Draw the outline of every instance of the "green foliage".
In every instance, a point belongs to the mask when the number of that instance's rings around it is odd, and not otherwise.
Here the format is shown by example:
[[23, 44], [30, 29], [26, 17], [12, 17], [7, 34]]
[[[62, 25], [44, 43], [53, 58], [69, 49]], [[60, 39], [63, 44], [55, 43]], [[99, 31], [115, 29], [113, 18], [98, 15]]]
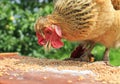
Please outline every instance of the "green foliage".
[[[69, 57], [71, 52], [78, 44], [79, 43], [72, 43], [65, 40], [62, 41], [65, 43], [65, 44], [63, 48], [59, 49], [52, 49], [49, 51], [45, 51], [42, 47], [37, 44], [37, 40], [34, 29], [34, 24], [36, 20], [38, 17], [47, 15], [51, 13], [53, 9], [53, 7], [52, 0], [44, 0], [40, 2], [39, 1], [41, 0], [0, 0], [0, 52], [18, 52], [22, 54], [22, 55], [31, 56], [42, 58], [49, 58], [62, 59], [67, 58]], [[110, 55], [111, 63], [115, 65], [120, 65], [119, 61], [120, 59], [119, 53], [120, 55], [120, 49], [112, 49]], [[103, 47], [105, 46], [97, 45], [93, 50], [92, 54], [93, 52], [94, 56], [95, 54], [96, 60], [101, 60], [105, 48]]]
[[[116, 66], [120, 66], [120, 61], [119, 63], [120, 59], [120, 49], [111, 49], [110, 52], [110, 62], [111, 64]], [[103, 45], [97, 44], [93, 50], [92, 53], [94, 54], [95, 58], [95, 60], [100, 61], [102, 60], [103, 54], [105, 50], [105, 47]]]

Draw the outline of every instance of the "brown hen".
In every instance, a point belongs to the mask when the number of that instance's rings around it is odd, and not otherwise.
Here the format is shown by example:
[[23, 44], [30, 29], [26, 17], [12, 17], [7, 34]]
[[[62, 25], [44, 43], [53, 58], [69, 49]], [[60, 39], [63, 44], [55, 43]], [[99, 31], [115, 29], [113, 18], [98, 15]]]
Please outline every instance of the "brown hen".
[[[104, 55], [103, 60], [108, 61], [109, 53], [109, 49], [112, 47], [119, 47], [120, 45], [120, 10], [118, 10], [120, 7], [120, 0], [55, 0], [54, 9], [53, 13], [52, 14], [45, 17], [41, 17], [36, 21], [35, 28], [38, 38], [38, 43], [47, 47], [49, 47], [51, 46], [55, 48], [59, 48], [63, 46], [63, 43], [61, 42], [61, 38], [64, 38], [71, 41], [83, 41], [82, 46], [83, 47], [90, 46], [86, 48], [87, 50], [82, 56], [90, 55], [92, 53], [90, 53], [95, 44], [96, 43], [100, 43], [106, 46], [106, 49]], [[77, 58], [79, 57], [78, 55]]]

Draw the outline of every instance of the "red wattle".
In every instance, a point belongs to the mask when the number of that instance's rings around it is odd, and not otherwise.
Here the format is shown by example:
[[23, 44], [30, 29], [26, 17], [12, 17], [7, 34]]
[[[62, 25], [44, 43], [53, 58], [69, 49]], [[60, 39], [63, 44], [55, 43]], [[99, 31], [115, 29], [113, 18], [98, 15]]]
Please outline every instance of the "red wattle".
[[54, 28], [50, 27], [45, 28], [43, 32], [43, 33], [45, 37], [43, 39], [43, 36], [38, 32], [36, 32], [36, 35], [38, 39], [38, 44], [42, 46], [45, 45], [46, 45], [47, 42], [51, 42], [50, 43], [53, 48], [60, 48], [64, 45], [62, 41], [61, 40], [62, 35], [60, 27], [54, 26]]
[[57, 48], [57, 49], [62, 47], [64, 45], [63, 42], [62, 43], [59, 39], [58, 41], [52, 41], [51, 44], [53, 48]]
[[44, 32], [46, 40], [47, 41], [51, 42], [51, 46], [54, 48], [60, 48], [64, 45], [62, 41], [61, 40], [62, 35], [61, 32], [60, 28], [57, 29], [57, 27], [55, 28], [47, 27], [49, 28], [46, 28]]
[[38, 39], [38, 44], [41, 45], [41, 46], [46, 44], [46, 42], [44, 38], [37, 32], [36, 31], [36, 35]]

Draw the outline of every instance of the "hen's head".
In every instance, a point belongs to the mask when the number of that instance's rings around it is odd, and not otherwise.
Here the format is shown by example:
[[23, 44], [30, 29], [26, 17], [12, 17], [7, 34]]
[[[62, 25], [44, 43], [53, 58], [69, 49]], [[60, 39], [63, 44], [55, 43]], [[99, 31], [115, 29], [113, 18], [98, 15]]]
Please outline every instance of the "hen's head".
[[61, 48], [63, 46], [63, 42], [61, 41], [62, 35], [60, 27], [51, 23], [46, 19], [48, 18], [40, 17], [37, 21], [35, 25], [36, 37], [37, 35], [38, 40], [38, 44], [45, 47], [45, 48], [49, 48], [48, 49], [52, 46], [54, 48]]

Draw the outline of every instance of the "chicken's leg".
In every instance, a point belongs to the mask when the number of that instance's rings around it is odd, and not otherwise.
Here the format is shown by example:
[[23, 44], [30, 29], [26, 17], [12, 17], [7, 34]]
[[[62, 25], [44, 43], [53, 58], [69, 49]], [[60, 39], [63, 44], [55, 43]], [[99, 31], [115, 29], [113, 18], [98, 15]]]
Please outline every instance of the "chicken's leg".
[[91, 52], [94, 47], [95, 43], [91, 41], [85, 41], [81, 43], [72, 53], [69, 59], [66, 60], [71, 60], [82, 61], [93, 62], [94, 61], [94, 57], [91, 53]]
[[87, 41], [89, 42], [86, 42], [85, 46], [82, 46], [87, 50], [85, 51], [84, 51], [83, 55], [80, 56], [81, 61], [85, 61], [92, 62], [94, 61], [94, 56], [95, 55], [91, 54], [91, 52], [95, 45], [95, 43], [91, 41]]
[[107, 65], [111, 65], [109, 59], [110, 48], [106, 48], [103, 56], [103, 60]]
[[106, 48], [104, 53], [103, 60], [104, 61], [109, 61], [109, 55], [110, 49], [108, 48]]

